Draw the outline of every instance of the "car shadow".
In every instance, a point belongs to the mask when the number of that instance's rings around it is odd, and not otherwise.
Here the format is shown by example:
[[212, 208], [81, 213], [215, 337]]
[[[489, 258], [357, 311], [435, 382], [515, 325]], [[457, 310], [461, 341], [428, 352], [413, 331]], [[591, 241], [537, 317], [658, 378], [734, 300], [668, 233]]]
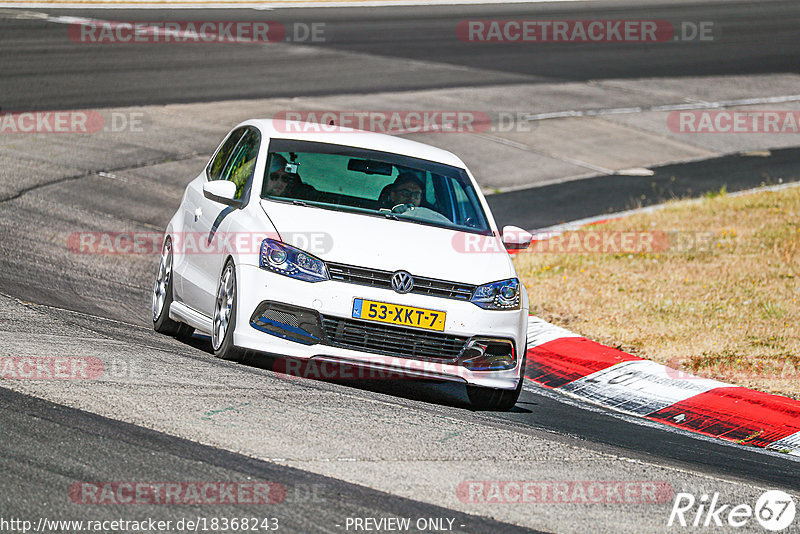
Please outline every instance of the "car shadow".
[[[465, 385], [457, 382], [404, 376], [399, 373], [387, 371], [377, 371], [343, 363], [331, 364], [307, 361], [279, 355], [247, 351], [241, 360], [241, 364], [274, 372], [289, 380], [310, 380], [338, 384], [342, 386], [415, 401], [476, 411], [468, 399]], [[210, 336], [195, 333], [191, 337], [180, 340], [195, 348], [213, 355]], [[509, 413], [531, 413], [530, 409], [519, 406], [526, 403], [520, 401]]]

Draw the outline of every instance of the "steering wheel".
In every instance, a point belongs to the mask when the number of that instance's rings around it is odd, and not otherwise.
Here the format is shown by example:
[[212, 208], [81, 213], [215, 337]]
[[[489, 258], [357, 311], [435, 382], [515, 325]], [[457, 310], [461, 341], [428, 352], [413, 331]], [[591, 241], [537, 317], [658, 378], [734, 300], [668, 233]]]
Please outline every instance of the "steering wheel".
[[402, 214], [408, 211], [412, 211], [416, 208], [413, 204], [407, 203], [405, 204], [399, 204], [394, 206], [391, 211], [394, 213]]

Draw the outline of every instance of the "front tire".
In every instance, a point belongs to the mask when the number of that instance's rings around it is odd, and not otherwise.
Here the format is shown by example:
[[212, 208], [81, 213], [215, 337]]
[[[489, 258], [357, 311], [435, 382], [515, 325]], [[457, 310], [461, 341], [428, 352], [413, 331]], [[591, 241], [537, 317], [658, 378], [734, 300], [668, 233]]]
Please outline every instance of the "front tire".
[[507, 411], [513, 408], [516, 404], [521, 392], [525, 376], [525, 371], [527, 347], [522, 356], [522, 360], [520, 372], [520, 379], [516, 388], [512, 390], [489, 388], [471, 385], [467, 385], [467, 394], [471, 404], [474, 409], [480, 411]]
[[152, 298], [152, 308], [154, 331], [164, 334], [172, 336], [177, 335], [182, 324], [169, 318], [169, 312], [170, 306], [173, 301], [173, 252], [170, 238], [166, 238], [162, 250], [161, 258], [154, 286]]
[[242, 351], [233, 345], [233, 335], [236, 323], [236, 297], [237, 290], [235, 268], [232, 260], [228, 260], [221, 274], [215, 301], [212, 329], [212, 344], [215, 356], [224, 360], [241, 361]]

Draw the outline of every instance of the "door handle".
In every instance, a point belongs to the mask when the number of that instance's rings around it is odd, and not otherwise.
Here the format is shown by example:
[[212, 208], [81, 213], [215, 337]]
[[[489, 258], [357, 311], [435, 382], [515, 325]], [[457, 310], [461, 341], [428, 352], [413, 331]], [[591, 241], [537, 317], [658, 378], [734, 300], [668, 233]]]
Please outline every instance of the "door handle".
[[202, 209], [198, 207], [195, 211], [194, 214], [194, 221], [197, 222], [202, 215]]

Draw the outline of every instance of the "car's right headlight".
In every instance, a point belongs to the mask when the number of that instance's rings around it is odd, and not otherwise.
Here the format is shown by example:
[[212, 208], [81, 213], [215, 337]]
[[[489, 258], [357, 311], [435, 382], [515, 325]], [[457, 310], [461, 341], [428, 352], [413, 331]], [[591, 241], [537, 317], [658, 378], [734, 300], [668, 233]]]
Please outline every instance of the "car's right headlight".
[[272, 239], [266, 239], [261, 243], [260, 258], [260, 267], [282, 275], [310, 282], [317, 282], [330, 279], [327, 268], [323, 261], [299, 249]]
[[510, 279], [491, 283], [480, 286], [476, 289], [471, 301], [472, 302], [482, 308], [492, 310], [512, 310], [520, 308], [520, 290], [518, 278]]

